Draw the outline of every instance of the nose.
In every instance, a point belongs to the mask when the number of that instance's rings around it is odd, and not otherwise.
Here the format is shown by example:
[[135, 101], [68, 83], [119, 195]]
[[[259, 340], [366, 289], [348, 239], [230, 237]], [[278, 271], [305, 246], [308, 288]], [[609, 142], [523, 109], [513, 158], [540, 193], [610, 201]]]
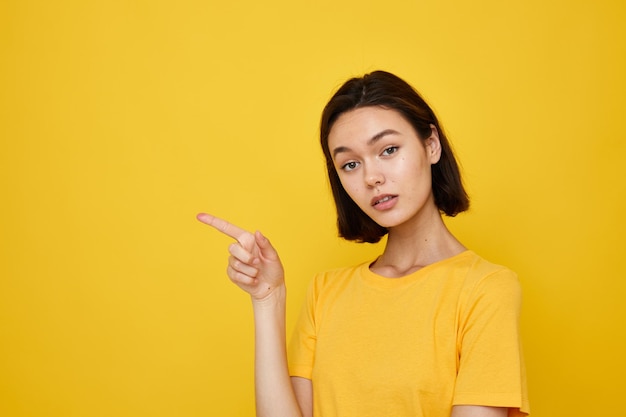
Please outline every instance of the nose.
[[366, 184], [370, 187], [375, 187], [384, 183], [385, 182], [385, 178], [381, 170], [375, 166], [371, 166], [367, 169], [363, 169]]

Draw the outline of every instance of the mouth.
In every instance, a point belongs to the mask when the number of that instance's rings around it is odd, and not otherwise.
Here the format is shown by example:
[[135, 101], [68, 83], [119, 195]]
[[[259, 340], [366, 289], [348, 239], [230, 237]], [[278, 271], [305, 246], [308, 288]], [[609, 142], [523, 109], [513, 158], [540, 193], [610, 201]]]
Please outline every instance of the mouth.
[[384, 203], [393, 199], [397, 197], [398, 196], [392, 195], [381, 195], [383, 196], [378, 196], [374, 197], [371, 201], [371, 205], [374, 206]]

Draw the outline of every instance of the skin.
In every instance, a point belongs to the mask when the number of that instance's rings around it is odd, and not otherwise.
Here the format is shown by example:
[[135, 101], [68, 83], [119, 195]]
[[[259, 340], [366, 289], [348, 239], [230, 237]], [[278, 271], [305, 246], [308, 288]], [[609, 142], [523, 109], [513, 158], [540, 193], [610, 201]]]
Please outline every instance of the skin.
[[[379, 224], [388, 228], [389, 232], [385, 251], [370, 268], [374, 273], [391, 278], [407, 275], [425, 266], [458, 254], [467, 249], [448, 231], [435, 204], [432, 192], [431, 165], [437, 163], [442, 153], [437, 129], [431, 125], [431, 135], [427, 138], [420, 138], [412, 127], [398, 112], [378, 107], [365, 107], [342, 114], [333, 125], [329, 137], [329, 147], [333, 155], [333, 161], [345, 190], [360, 208]], [[250, 294], [254, 312], [255, 334], [255, 383], [258, 417], [297, 416], [309, 417], [313, 415], [313, 390], [311, 380], [288, 376], [285, 331], [285, 310], [286, 292], [283, 269], [278, 255], [268, 240], [260, 232], [250, 233], [226, 221], [207, 214], [199, 214], [198, 219], [237, 241], [230, 245], [227, 273], [232, 282]], [[451, 417], [505, 417], [509, 411], [505, 408], [489, 407], [472, 405], [453, 406]]]
[[[437, 163], [442, 153], [437, 129], [431, 124], [431, 135], [423, 140], [419, 138], [412, 126], [396, 111], [375, 107], [364, 107], [342, 114], [335, 123], [329, 135], [329, 145], [339, 177], [347, 193], [364, 212], [380, 225], [387, 227], [389, 231], [386, 248], [381, 256], [371, 268], [373, 272], [389, 277], [400, 277], [411, 273], [425, 266], [463, 252], [465, 248], [447, 229], [435, 204], [432, 190], [431, 165]], [[396, 201], [392, 209], [380, 210], [372, 205], [372, 200], [381, 195], [392, 195]]]
[[197, 216], [198, 220], [237, 240], [229, 246], [229, 255], [227, 273], [232, 282], [250, 294], [253, 308], [255, 333], [255, 390], [257, 417], [295, 417], [312, 415], [312, 408], [301, 411], [297, 394], [292, 385], [287, 366], [285, 320], [286, 289], [284, 283], [284, 271], [278, 255], [267, 238], [259, 232], [251, 233], [225, 221], [208, 214], [202, 213]]

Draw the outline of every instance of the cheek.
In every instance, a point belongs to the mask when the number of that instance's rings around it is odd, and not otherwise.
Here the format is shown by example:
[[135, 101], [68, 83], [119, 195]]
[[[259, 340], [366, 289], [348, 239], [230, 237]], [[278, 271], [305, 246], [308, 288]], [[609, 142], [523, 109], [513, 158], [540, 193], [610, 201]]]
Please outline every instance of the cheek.
[[407, 161], [406, 159], [402, 159], [399, 163], [392, 167], [392, 170], [390, 170], [387, 180], [392, 181], [396, 183], [401, 183], [409, 185], [414, 185], [414, 182], [422, 176], [420, 166], [412, 161]]
[[425, 189], [430, 189], [432, 185], [431, 169], [429, 164], [419, 164], [413, 163], [411, 164], [403, 164], [402, 169], [398, 171], [392, 180], [395, 182], [401, 183], [409, 187], [412, 192], [418, 192]]
[[351, 179], [340, 178], [340, 182], [348, 196], [349, 196], [356, 205], [363, 209], [361, 202], [363, 193], [365, 192], [365, 188], [360, 184], [356, 181]]
[[344, 189], [350, 197], [351, 197], [354, 201], [356, 196], [362, 191], [361, 187], [356, 183], [356, 181], [349, 178], [340, 178], [341, 183]]

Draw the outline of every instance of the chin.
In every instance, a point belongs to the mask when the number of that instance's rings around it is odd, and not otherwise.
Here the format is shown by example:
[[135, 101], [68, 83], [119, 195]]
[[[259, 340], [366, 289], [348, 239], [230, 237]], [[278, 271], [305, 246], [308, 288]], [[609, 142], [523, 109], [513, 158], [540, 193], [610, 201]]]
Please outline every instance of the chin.
[[[389, 229], [393, 228], [397, 226], [401, 225], [406, 222], [406, 219], [383, 219], [370, 216], [371, 219], [375, 222], [382, 227]], [[383, 216], [378, 216], [381, 217]]]

